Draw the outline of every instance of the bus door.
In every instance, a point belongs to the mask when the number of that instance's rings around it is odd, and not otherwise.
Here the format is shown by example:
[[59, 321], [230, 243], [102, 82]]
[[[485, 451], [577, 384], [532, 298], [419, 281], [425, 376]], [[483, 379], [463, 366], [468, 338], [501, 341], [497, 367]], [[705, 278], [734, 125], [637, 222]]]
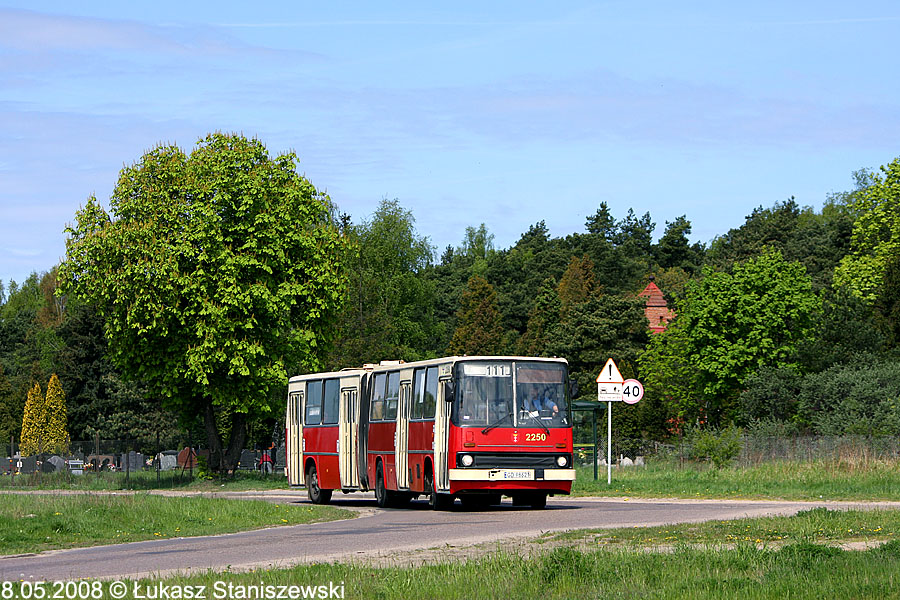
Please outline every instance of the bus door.
[[399, 398], [398, 419], [395, 437], [395, 450], [396, 454], [395, 469], [397, 485], [398, 490], [409, 490], [409, 475], [410, 471], [409, 462], [409, 424], [411, 397], [411, 381], [401, 381]]
[[305, 481], [305, 475], [303, 471], [303, 443], [302, 418], [303, 414], [302, 405], [303, 392], [299, 391], [290, 392], [287, 407], [286, 440], [287, 469], [289, 485], [303, 485]]
[[[442, 379], [438, 388], [438, 396], [436, 404], [434, 438], [434, 478], [436, 489], [440, 491], [448, 491], [450, 486], [449, 481], [448, 460], [449, 426], [451, 403], [447, 400], [452, 400], [452, 385], [450, 379]], [[450, 365], [441, 365], [440, 370], [441, 376], [450, 374]]]
[[357, 457], [358, 398], [359, 392], [358, 387], [348, 387], [341, 390], [341, 398], [339, 428], [339, 468], [341, 485], [342, 489], [351, 489], [360, 487]]

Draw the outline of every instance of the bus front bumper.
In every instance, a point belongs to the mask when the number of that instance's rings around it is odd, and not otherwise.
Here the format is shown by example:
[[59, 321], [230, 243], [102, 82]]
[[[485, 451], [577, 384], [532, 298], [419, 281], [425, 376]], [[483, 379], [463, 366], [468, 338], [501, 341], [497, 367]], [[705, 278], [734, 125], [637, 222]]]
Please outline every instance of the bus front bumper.
[[469, 468], [465, 469], [449, 469], [449, 481], [482, 481], [486, 482], [543, 481], [575, 481], [575, 469], [546, 469], [538, 468], [530, 469], [508, 468], [490, 468], [486, 469]]

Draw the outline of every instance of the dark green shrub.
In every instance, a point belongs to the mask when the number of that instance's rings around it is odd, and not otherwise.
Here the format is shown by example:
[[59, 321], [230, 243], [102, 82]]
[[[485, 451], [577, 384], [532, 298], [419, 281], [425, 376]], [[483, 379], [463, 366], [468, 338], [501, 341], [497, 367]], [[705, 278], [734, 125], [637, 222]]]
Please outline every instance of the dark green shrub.
[[717, 468], [721, 468], [729, 464], [740, 455], [742, 444], [742, 430], [731, 424], [728, 428], [720, 430], [710, 429], [693, 429], [687, 433], [692, 459], [711, 462]]
[[852, 363], [838, 365], [820, 373], [807, 375], [803, 380], [800, 395], [800, 412], [804, 420], [811, 425], [815, 432], [822, 435], [900, 435], [900, 361], [861, 357]]

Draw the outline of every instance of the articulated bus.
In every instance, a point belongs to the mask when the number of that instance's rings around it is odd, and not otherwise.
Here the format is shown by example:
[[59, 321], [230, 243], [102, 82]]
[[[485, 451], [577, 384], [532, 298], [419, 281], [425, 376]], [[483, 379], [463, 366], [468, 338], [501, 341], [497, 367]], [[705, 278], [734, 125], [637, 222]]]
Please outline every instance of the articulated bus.
[[374, 490], [378, 507], [398, 507], [419, 496], [427, 496], [432, 509], [448, 509], [458, 497], [464, 506], [477, 507], [500, 503], [502, 496], [510, 496], [516, 505], [545, 508], [548, 495], [569, 494], [574, 479], [572, 418], [570, 413], [567, 361], [557, 358], [495, 357], [449, 357], [415, 362], [385, 361], [378, 365], [292, 377], [289, 382], [286, 418], [286, 473], [291, 486], [306, 486], [310, 501], [321, 504], [330, 502], [334, 489], [345, 493]]

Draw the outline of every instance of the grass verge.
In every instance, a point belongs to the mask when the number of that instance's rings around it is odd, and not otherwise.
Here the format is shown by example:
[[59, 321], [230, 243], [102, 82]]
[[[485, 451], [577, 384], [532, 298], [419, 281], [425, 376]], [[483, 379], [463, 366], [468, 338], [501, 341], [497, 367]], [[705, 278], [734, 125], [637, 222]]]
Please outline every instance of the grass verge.
[[128, 542], [152, 539], [220, 534], [280, 525], [292, 525], [348, 518], [355, 513], [333, 507], [285, 505], [262, 501], [188, 497], [163, 497], [140, 493], [124, 495], [42, 495], [0, 494], [0, 555], [36, 552], [55, 549]]
[[155, 471], [140, 471], [127, 474], [123, 472], [97, 473], [88, 473], [78, 476], [65, 473], [49, 473], [22, 475], [0, 478], [0, 491], [29, 489], [48, 490], [54, 489], [75, 490], [127, 490], [176, 489], [192, 491], [234, 491], [276, 489], [289, 489], [287, 479], [282, 475], [267, 475], [254, 471], [239, 471], [228, 477], [209, 479], [190, 476], [189, 471], [184, 471], [178, 470], [161, 472], [158, 479]]
[[713, 546], [730, 545], [747, 542], [759, 545], [781, 545], [795, 543], [819, 543], [834, 544], [840, 542], [900, 540], [900, 510], [830, 510], [823, 507], [801, 511], [792, 517], [767, 517], [668, 525], [661, 527], [580, 530], [546, 535], [539, 539], [544, 543], [577, 542], [582, 546], [668, 547], [683, 544]]
[[[508, 551], [493, 551], [461, 561], [418, 566], [378, 568], [355, 564], [315, 564], [288, 569], [260, 570], [245, 573], [213, 572], [128, 583], [129, 597], [150, 597], [146, 591], [175, 586], [206, 586], [207, 597], [214, 597], [214, 589], [237, 588], [227, 597], [265, 597], [263, 592], [248, 592], [254, 586], [314, 586], [298, 597], [465, 599], [522, 598], [535, 599], [600, 598], [757, 599], [782, 598], [900, 598], [900, 539], [866, 551], [849, 551], [812, 541], [822, 534], [830, 543], [856, 538], [855, 532], [843, 531], [850, 524], [868, 527], [870, 536], [884, 536], [894, 532], [876, 531], [882, 524], [896, 527], [900, 521], [900, 511], [847, 513], [817, 509], [792, 517], [735, 521], [732, 532], [777, 530], [788, 535], [783, 544], [760, 546], [752, 541], [729, 540], [717, 523], [688, 526], [696, 528], [689, 541], [705, 544], [678, 543], [661, 552], [622, 544], [589, 548], [561, 544], [528, 556]], [[641, 545], [658, 532], [656, 527], [633, 530], [607, 531], [622, 541], [630, 537]], [[339, 596], [324, 595], [329, 588], [338, 588]], [[95, 582], [106, 587], [109, 582]]]
[[863, 465], [840, 461], [800, 462], [775, 461], [746, 467], [733, 466], [719, 469], [697, 464], [650, 463], [646, 466], [613, 470], [612, 485], [608, 485], [605, 468], [598, 468], [599, 481], [594, 481], [592, 467], [578, 467], [573, 495], [703, 498], [776, 498], [794, 500], [900, 500], [900, 461], [870, 461]]

